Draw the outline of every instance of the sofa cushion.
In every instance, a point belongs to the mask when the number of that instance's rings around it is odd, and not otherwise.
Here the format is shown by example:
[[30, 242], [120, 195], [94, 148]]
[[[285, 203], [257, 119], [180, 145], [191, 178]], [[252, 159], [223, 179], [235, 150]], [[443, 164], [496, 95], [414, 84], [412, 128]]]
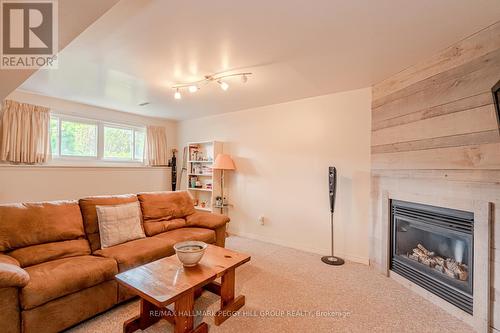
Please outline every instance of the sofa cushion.
[[101, 248], [96, 208], [97, 205], [103, 206], [108, 205], [116, 205], [129, 203], [137, 201], [137, 196], [132, 194], [126, 194], [128, 195], [105, 196], [99, 196], [83, 198], [79, 200], [80, 207], [86, 234], [90, 244], [91, 250], [95, 251]]
[[176, 192], [160, 192], [142, 193], [138, 194], [138, 198], [141, 204], [145, 231], [148, 236], [152, 236], [160, 232], [184, 226], [184, 224], [179, 221], [172, 221], [170, 220], [182, 218], [195, 212], [193, 200], [187, 191], [178, 191]]
[[230, 218], [227, 216], [222, 214], [206, 212], [196, 212], [186, 217], [187, 226], [200, 227], [212, 229], [216, 229], [224, 225], [230, 221]]
[[143, 224], [144, 230], [147, 236], [153, 236], [160, 233], [184, 227], [187, 225], [186, 220], [182, 218], [175, 218], [170, 220], [164, 221], [148, 221]]
[[25, 270], [14, 264], [0, 263], [0, 288], [18, 287], [22, 287], [26, 286], [29, 282], [30, 278], [28, 274]]
[[131, 241], [107, 248], [95, 251], [93, 255], [109, 258], [113, 258], [118, 264], [119, 271], [122, 272], [138, 266], [173, 254], [174, 252], [173, 248], [174, 240], [164, 239], [158, 239], [150, 237]]
[[[117, 285], [116, 281], [111, 280], [100, 284], [54, 300], [32, 309], [23, 311], [21, 315], [22, 329], [15, 332], [32, 333], [44, 333], [65, 332], [64, 330], [80, 322], [107, 310], [116, 304], [117, 296]], [[80, 331], [95, 332], [109, 332], [112, 330], [105, 324], [106, 327], [92, 330], [84, 327]], [[3, 331], [1, 333], [9, 333]]]
[[80, 256], [78, 257], [64, 258], [46, 262], [25, 268], [30, 277], [30, 281], [21, 291], [20, 295], [21, 305], [24, 310], [30, 309], [45, 303], [49, 301], [96, 285], [103, 282], [114, 279], [114, 275], [118, 273], [116, 262], [112, 259], [93, 256]]
[[42, 244], [17, 249], [10, 252], [8, 254], [17, 260], [21, 267], [25, 267], [35, 265], [44, 262], [57, 259], [76, 256], [86, 255], [90, 254], [89, 242], [85, 239], [78, 239], [76, 240], [72, 240]]
[[80, 209], [77, 202], [73, 201], [58, 201], [54, 202], [28, 203], [4, 205], [0, 205], [0, 252], [3, 252], [19, 248], [51, 242], [55, 242], [82, 238], [85, 236]]
[[138, 202], [134, 202], [126, 204], [110, 206], [96, 206], [98, 218], [99, 230], [101, 244], [101, 248], [105, 248], [120, 244], [129, 241], [146, 237], [142, 225], [142, 219], [140, 206]]
[[201, 241], [208, 243], [214, 243], [216, 238], [215, 235], [215, 231], [209, 229], [203, 228], [195, 228], [187, 227], [173, 230], [159, 234], [153, 237], [153, 238], [169, 240], [173, 244], [184, 241], [192, 240]]

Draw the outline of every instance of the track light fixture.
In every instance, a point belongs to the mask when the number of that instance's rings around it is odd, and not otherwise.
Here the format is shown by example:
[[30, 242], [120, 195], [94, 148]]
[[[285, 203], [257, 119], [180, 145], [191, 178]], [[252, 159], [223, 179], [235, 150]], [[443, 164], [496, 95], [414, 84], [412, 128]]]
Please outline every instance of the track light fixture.
[[229, 89], [229, 85], [228, 83], [224, 81], [218, 80], [217, 82], [219, 83], [222, 90], [227, 91]]
[[175, 85], [171, 88], [175, 90], [174, 97], [176, 99], [181, 99], [181, 89], [187, 89], [191, 94], [199, 90], [201, 85], [205, 85], [211, 82], [215, 82], [219, 84], [220, 88], [225, 91], [229, 90], [229, 85], [226, 80], [236, 77], [240, 77], [242, 83], [246, 83], [248, 81], [248, 77], [253, 73], [245, 72], [244, 73], [220, 74], [222, 73], [211, 75], [206, 75], [204, 79], [197, 81]]
[[180, 92], [179, 89], [176, 89], [175, 93], [174, 94], [174, 98], [177, 99], [181, 99], [181, 97], [182, 97]]

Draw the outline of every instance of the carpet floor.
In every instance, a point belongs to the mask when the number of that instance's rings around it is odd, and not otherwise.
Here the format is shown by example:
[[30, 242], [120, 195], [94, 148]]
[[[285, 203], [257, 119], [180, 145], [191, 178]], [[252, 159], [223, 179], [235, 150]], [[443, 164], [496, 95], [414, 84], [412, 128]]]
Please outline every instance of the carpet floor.
[[[215, 326], [211, 314], [218, 310], [219, 303], [216, 295], [206, 292], [196, 301], [196, 309], [199, 314], [195, 320], [195, 325], [203, 320], [209, 324], [209, 332], [398, 332], [473, 332], [472, 328], [396, 282], [379, 274], [364, 265], [350, 262], [342, 266], [329, 266], [322, 263], [319, 255], [258, 241], [233, 236], [228, 238], [226, 247], [252, 255], [250, 262], [238, 268], [236, 272], [236, 295], [242, 294], [246, 296], [246, 304], [240, 311], [238, 316], [230, 318], [220, 326]], [[67, 331], [73, 333], [81, 333], [85, 332], [106, 333], [122, 332], [123, 322], [139, 313], [139, 302], [134, 300], [116, 307]], [[172, 332], [172, 325], [162, 320], [145, 331], [149, 333], [164, 332]]]

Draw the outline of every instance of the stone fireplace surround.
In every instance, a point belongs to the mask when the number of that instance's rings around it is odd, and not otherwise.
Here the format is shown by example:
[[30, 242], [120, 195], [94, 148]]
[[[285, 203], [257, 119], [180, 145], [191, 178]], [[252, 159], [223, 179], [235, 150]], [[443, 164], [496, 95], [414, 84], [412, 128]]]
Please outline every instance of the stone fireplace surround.
[[[452, 183], [445, 181], [440, 185], [440, 181], [423, 179], [374, 177], [372, 185], [372, 214], [373, 228], [371, 266], [377, 269], [382, 273], [404, 285], [428, 300], [439, 306], [448, 312], [472, 326], [477, 332], [488, 332], [491, 322], [490, 297], [490, 250], [492, 231], [492, 222], [493, 206], [491, 202], [472, 196], [467, 198], [463, 195], [471, 192], [477, 184]], [[473, 292], [474, 298], [473, 305], [474, 313], [471, 315], [449, 303], [443, 299], [417, 285], [389, 269], [390, 261], [390, 228], [391, 210], [390, 203], [392, 199], [474, 212], [474, 243]]]

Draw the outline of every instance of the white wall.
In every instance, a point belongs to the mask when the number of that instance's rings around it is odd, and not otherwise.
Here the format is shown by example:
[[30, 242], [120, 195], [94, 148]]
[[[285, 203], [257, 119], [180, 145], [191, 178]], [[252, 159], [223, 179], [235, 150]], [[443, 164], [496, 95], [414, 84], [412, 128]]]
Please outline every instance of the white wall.
[[163, 167], [159, 168], [117, 167], [113, 168], [101, 167], [85, 167], [81, 168], [65, 167], [43, 167], [22, 166], [18, 167], [2, 166], [0, 170], [0, 203], [26, 202], [71, 199], [78, 199], [86, 196], [116, 194], [134, 193], [146, 191], [157, 191], [170, 189], [170, 168]]
[[[369, 223], [368, 218], [370, 191], [370, 139], [371, 117], [371, 88], [304, 99], [296, 101], [180, 122], [178, 128], [180, 148], [190, 141], [219, 140], [224, 142], [224, 151], [233, 155], [237, 170], [227, 178], [229, 200], [234, 206], [229, 213], [232, 219], [229, 228], [230, 232], [322, 254], [330, 253], [330, 233], [327, 176], [328, 165], [336, 166], [339, 174], [335, 218], [336, 231], [335, 246], [337, 254], [368, 264], [369, 252], [368, 235]], [[259, 215], [265, 216], [265, 225], [261, 226], [258, 222]]]
[[[0, 165], [0, 203], [50, 200], [67, 199], [76, 199], [84, 196], [95, 195], [134, 193], [142, 191], [170, 190], [170, 168], [132, 167], [117, 166], [113, 167], [101, 167], [91, 166], [81, 167], [45, 166], [22, 166]], [[177, 145], [177, 123], [169, 120], [147, 117], [106, 109], [30, 93], [16, 91], [7, 97], [19, 101], [48, 107], [58, 113], [132, 125], [153, 125], [166, 127], [169, 150]]]

